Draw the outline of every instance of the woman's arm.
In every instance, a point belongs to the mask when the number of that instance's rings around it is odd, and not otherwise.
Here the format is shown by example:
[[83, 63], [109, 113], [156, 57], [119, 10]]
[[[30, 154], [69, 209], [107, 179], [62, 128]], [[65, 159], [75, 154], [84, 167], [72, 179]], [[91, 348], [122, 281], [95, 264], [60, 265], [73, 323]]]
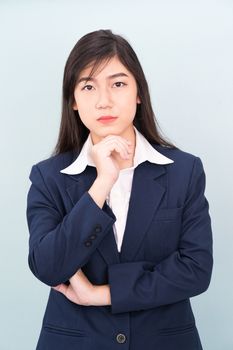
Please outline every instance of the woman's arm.
[[110, 290], [109, 285], [93, 285], [84, 274], [80, 268], [75, 274], [75, 275], [70, 278], [70, 285], [62, 284], [55, 287], [51, 287], [55, 290], [63, 294], [67, 298], [71, 301], [77, 304], [87, 306], [100, 306], [111, 305], [111, 301]]
[[183, 231], [182, 231], [178, 250], [162, 261], [157, 265], [147, 261], [140, 261], [116, 264], [109, 266], [109, 285], [92, 286], [84, 274], [80, 271], [70, 279], [70, 285], [58, 286], [57, 290], [61, 292], [72, 301], [82, 305], [92, 305], [97, 306], [108, 305], [112, 305], [112, 313], [117, 313], [144, 310], [180, 301], [204, 292], [207, 289], [210, 282], [213, 261], [212, 256], [212, 237], [211, 224], [208, 209], [208, 203], [204, 195], [205, 183], [205, 176], [201, 161], [198, 157], [195, 162], [188, 192], [184, 208], [183, 219]]
[[[27, 202], [27, 218], [30, 235], [29, 244], [29, 255], [28, 259], [30, 268], [36, 277], [49, 286], [54, 286], [66, 282], [80, 268], [85, 265], [111, 227], [114, 223], [116, 219], [104, 212], [95, 202], [88, 192], [84, 193], [72, 209], [69, 214], [63, 217], [56, 207], [38, 166], [34, 165], [31, 170], [30, 179], [32, 183], [28, 193]], [[86, 244], [94, 230], [97, 237], [93, 242], [91, 246]]]
[[111, 265], [108, 269], [110, 289], [111, 295], [112, 313], [117, 313], [134, 311], [148, 309], [171, 303], [180, 301], [204, 292], [209, 286], [212, 270], [213, 261], [212, 254], [212, 237], [211, 222], [208, 210], [208, 203], [204, 195], [205, 185], [205, 175], [200, 158], [195, 158], [193, 169], [190, 181], [189, 188], [184, 205], [182, 231], [180, 235], [179, 248], [168, 257], [157, 265], [149, 262], [143, 261], [123, 263]]
[[[48, 189], [38, 166], [34, 165], [31, 170], [30, 179], [32, 182], [27, 199], [27, 217], [30, 236], [29, 244], [30, 248], [29, 253], [29, 265], [31, 270], [37, 278], [48, 285], [53, 286], [63, 283], [73, 276], [78, 269], [87, 263], [89, 259], [116, 220], [116, 216], [110, 216], [101, 209], [102, 206], [108, 194], [119, 175], [119, 166], [112, 156], [113, 152], [118, 154], [123, 159], [129, 159], [129, 154], [133, 154], [130, 148], [130, 142], [119, 136], [113, 135], [109, 135], [96, 144], [92, 148], [92, 157], [96, 165], [97, 171], [97, 177], [89, 191], [84, 193], [68, 215], [62, 217], [55, 205], [51, 194]], [[98, 238], [94, 239], [91, 245], [87, 243], [94, 232]]]

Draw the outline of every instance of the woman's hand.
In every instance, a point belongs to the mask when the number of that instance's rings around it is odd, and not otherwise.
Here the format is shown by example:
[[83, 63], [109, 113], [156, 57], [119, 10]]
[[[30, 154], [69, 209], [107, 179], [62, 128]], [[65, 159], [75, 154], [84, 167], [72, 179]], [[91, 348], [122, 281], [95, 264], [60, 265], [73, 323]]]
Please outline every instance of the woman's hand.
[[88, 191], [92, 198], [100, 208], [102, 208], [106, 199], [119, 176], [120, 169], [119, 162], [123, 160], [130, 160], [133, 156], [133, 147], [131, 144], [131, 142], [120, 136], [114, 135], [109, 135], [103, 139], [92, 147], [91, 156], [96, 166], [97, 172], [97, 177], [92, 185]]
[[65, 284], [61, 284], [57, 286], [52, 288], [66, 296], [69, 300], [77, 304], [87, 306], [96, 306], [111, 305], [110, 296], [110, 290], [109, 285], [96, 286], [91, 283], [80, 268], [70, 279], [70, 283], [68, 286]]
[[132, 152], [131, 142], [120, 136], [116, 135], [109, 135], [93, 146], [91, 152], [91, 156], [96, 166], [97, 172], [97, 177], [102, 178], [113, 185], [118, 178], [120, 169], [117, 160], [129, 160], [132, 156], [133, 150]]

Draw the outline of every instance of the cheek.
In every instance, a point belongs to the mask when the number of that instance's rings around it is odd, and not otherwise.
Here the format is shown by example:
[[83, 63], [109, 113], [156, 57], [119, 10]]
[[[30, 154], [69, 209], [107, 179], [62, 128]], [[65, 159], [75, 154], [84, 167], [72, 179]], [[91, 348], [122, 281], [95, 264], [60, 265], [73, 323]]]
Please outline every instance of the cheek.
[[123, 111], [125, 115], [132, 116], [130, 115], [134, 116], [135, 115], [137, 106], [136, 97], [134, 96], [128, 95], [130, 96], [125, 95], [127, 96], [122, 96], [118, 101], [118, 107]]
[[135, 116], [136, 112], [136, 104], [132, 103], [131, 104], [127, 103], [129, 104], [125, 105], [124, 110], [124, 114], [127, 118], [131, 118], [133, 120]]
[[77, 98], [77, 104], [78, 110], [81, 120], [88, 120], [88, 116], [89, 118], [91, 110], [93, 115], [93, 104], [91, 100], [86, 98], [86, 99], [82, 97], [83, 98]]
[[86, 127], [87, 127], [88, 129], [91, 124], [91, 119], [92, 121], [91, 115], [92, 117], [93, 113], [91, 113], [91, 109], [88, 107], [88, 103], [84, 108], [81, 106], [78, 107], [78, 112], [81, 120]]

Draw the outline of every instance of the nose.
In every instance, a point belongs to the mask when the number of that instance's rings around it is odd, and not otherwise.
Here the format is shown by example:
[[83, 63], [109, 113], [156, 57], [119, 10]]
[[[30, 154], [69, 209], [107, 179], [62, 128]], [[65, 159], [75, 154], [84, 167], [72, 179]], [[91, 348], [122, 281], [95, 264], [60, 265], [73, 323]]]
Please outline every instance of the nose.
[[97, 109], [102, 108], [111, 108], [112, 106], [112, 101], [110, 93], [107, 88], [99, 91], [96, 103], [96, 107]]

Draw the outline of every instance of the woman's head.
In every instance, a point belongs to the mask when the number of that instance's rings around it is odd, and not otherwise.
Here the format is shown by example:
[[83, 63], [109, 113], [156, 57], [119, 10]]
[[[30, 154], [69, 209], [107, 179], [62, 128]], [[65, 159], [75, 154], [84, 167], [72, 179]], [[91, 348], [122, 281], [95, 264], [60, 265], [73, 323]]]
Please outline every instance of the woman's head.
[[[119, 135], [125, 138], [129, 138], [134, 134], [133, 127], [133, 123], [136, 112], [137, 105], [140, 101], [137, 90], [137, 84], [133, 75], [120, 61], [116, 55], [102, 63], [91, 77], [92, 66], [85, 68], [81, 73], [76, 84], [74, 92], [74, 103], [73, 108], [78, 111], [80, 119], [90, 132], [94, 144], [98, 142], [103, 138], [109, 135]], [[107, 120], [106, 117], [114, 117]]]
[[[131, 105], [128, 112], [131, 113], [133, 123], [137, 128], [147, 139], [150, 142], [167, 146], [174, 146], [170, 144], [159, 135], [157, 123], [152, 109], [148, 86], [141, 66], [136, 54], [128, 42], [120, 35], [113, 34], [111, 30], [99, 30], [84, 35], [76, 44], [72, 50], [67, 60], [65, 67], [63, 81], [63, 91], [62, 114], [59, 137], [54, 153], [57, 154], [70, 150], [80, 151], [84, 143], [91, 128], [90, 120], [86, 123], [86, 115], [93, 112], [93, 119], [103, 115], [111, 115], [116, 116], [119, 110], [114, 101], [121, 101], [119, 94], [123, 97], [126, 90], [123, 85], [115, 84], [118, 82], [130, 82], [131, 90]], [[117, 73], [124, 71], [129, 77], [123, 77], [113, 78], [107, 85], [107, 75], [112, 69], [117, 69]], [[92, 105], [89, 110], [85, 106], [85, 100], [91, 99]], [[82, 77], [88, 77], [88, 80], [77, 83]], [[135, 97], [132, 96], [133, 90], [135, 86]], [[95, 113], [93, 108], [97, 108]], [[120, 107], [124, 108], [124, 104]]]

